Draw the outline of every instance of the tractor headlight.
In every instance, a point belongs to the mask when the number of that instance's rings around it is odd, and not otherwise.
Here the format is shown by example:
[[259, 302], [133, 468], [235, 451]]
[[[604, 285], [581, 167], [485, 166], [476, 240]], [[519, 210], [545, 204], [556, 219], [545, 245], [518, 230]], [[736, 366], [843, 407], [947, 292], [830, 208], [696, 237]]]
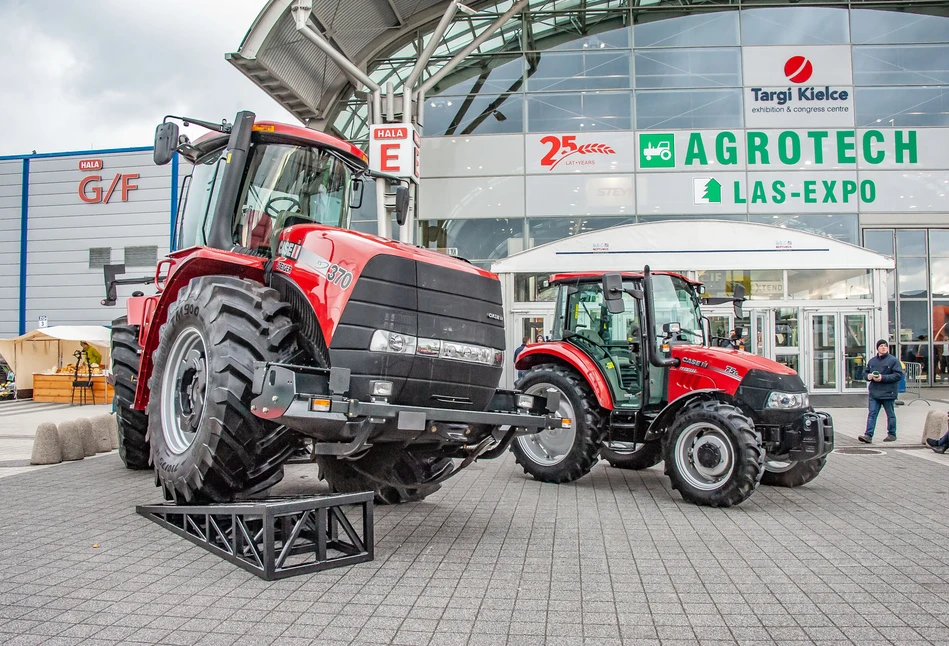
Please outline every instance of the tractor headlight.
[[793, 393], [771, 392], [768, 397], [766, 403], [766, 408], [773, 409], [792, 409], [807, 408], [809, 405], [809, 396], [805, 393]]
[[409, 355], [418, 355], [498, 367], [503, 364], [503, 352], [492, 348], [472, 344], [434, 339], [424, 338], [419, 338], [409, 335], [383, 330], [376, 330], [370, 341], [370, 351]]

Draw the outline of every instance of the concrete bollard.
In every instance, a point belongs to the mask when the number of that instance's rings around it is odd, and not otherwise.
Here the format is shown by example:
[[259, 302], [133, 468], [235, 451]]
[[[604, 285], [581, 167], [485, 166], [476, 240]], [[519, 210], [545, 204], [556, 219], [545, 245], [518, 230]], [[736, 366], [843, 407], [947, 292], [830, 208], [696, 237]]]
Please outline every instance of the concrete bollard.
[[112, 419], [111, 415], [106, 414], [93, 417], [90, 421], [93, 427], [96, 439], [96, 446], [98, 454], [112, 451], [111, 433]]
[[76, 420], [71, 420], [59, 423], [58, 432], [62, 449], [62, 459], [65, 461], [82, 460], [85, 454], [83, 449], [82, 436], [79, 424]]
[[36, 430], [30, 464], [35, 465], [57, 464], [61, 462], [63, 458], [62, 453], [62, 445], [56, 425], [52, 423], [40, 423]]
[[83, 418], [76, 421], [80, 429], [82, 445], [85, 457], [95, 456], [97, 450], [97, 445], [96, 436], [92, 424], [88, 418]]
[[949, 422], [947, 422], [947, 413], [942, 411], [932, 410], [927, 413], [927, 415], [924, 426], [921, 443], [925, 445], [928, 438], [939, 439], [949, 430]]
[[112, 449], [114, 450], [119, 448], [119, 441], [117, 425], [117, 418], [115, 413], [109, 415], [111, 421], [110, 424], [110, 438]]

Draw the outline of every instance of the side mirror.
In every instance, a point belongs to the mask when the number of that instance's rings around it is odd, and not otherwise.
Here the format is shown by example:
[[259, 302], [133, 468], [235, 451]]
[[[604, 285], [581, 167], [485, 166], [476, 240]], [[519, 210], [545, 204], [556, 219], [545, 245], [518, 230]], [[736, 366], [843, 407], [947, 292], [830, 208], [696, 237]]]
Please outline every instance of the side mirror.
[[153, 158], [155, 165], [164, 165], [171, 161], [177, 149], [179, 140], [179, 129], [177, 124], [169, 121], [158, 125], [156, 129], [154, 143]]
[[746, 290], [744, 285], [739, 283], [734, 285], [734, 314], [736, 318], [743, 318], [742, 304], [745, 299]]
[[407, 218], [410, 196], [408, 187], [403, 186], [399, 186], [395, 188], [395, 208], [394, 210], [397, 223], [401, 226], [405, 224]]
[[361, 208], [363, 202], [365, 183], [360, 179], [353, 179], [351, 188], [350, 209], [357, 209]]
[[603, 297], [608, 309], [611, 314], [619, 314], [624, 312], [625, 308], [623, 297], [622, 275], [617, 273], [608, 273], [603, 276], [602, 283]]

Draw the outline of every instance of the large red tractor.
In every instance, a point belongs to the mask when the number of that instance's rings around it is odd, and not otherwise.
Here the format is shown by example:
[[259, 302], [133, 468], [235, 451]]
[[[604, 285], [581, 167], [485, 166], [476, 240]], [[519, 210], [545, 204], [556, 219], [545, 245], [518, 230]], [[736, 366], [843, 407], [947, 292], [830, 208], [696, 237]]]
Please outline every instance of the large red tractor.
[[[370, 172], [363, 151], [345, 142], [306, 128], [256, 121], [252, 112], [240, 112], [232, 125], [182, 119], [213, 131], [192, 144], [168, 118], [156, 131], [155, 162], [164, 165], [178, 152], [191, 167], [182, 185], [175, 250], [159, 263], [154, 280], [158, 294], [129, 297], [126, 316], [113, 323], [112, 350], [121, 457], [129, 468], [153, 468], [167, 498], [180, 502], [223, 501], [261, 494], [282, 478], [284, 462], [307, 443], [324, 479], [337, 491], [373, 490], [379, 503], [418, 500], [439, 488], [439, 483], [474, 460], [501, 455], [516, 435], [559, 426], [556, 399], [497, 390], [503, 363], [504, 335], [500, 284], [496, 275], [444, 255], [347, 229], [353, 207]], [[125, 268], [111, 267], [106, 271], [107, 304], [115, 304], [116, 284], [132, 284], [143, 279], [115, 279]], [[406, 203], [402, 187], [396, 190], [396, 218], [402, 221]]]
[[[558, 289], [553, 341], [529, 346], [519, 356], [515, 368], [527, 371], [516, 386], [532, 394], [560, 393], [560, 416], [572, 422], [559, 428], [517, 438], [511, 447], [519, 464], [538, 481], [566, 483], [587, 475], [601, 455], [616, 468], [645, 469], [665, 460], [665, 472], [686, 501], [723, 508], [743, 502], [762, 483], [790, 487], [803, 485], [818, 475], [835, 443], [831, 416], [811, 409], [806, 388], [796, 372], [779, 363], [737, 350], [708, 346], [709, 336], [700, 308], [699, 284], [675, 273], [650, 272], [648, 266], [643, 273], [613, 274], [561, 274], [550, 277]], [[734, 304], [740, 314], [741, 293]]]

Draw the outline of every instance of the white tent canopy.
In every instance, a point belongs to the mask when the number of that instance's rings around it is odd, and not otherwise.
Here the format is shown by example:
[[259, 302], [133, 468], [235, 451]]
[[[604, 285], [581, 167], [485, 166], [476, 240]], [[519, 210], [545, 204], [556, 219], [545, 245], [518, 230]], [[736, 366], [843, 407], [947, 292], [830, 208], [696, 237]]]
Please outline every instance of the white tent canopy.
[[494, 273], [546, 273], [584, 271], [615, 271], [619, 268], [634, 270], [646, 266], [677, 271], [755, 269], [893, 269], [894, 263], [892, 259], [861, 247], [802, 231], [760, 224], [706, 220], [669, 221], [620, 226], [569, 237], [516, 254], [492, 264]]
[[100, 350], [103, 358], [102, 364], [105, 368], [109, 365], [110, 343], [110, 329], [102, 326], [55, 326], [33, 330], [18, 337], [0, 340], [0, 354], [7, 362], [16, 375], [16, 386], [18, 390], [33, 389], [33, 374], [51, 372], [72, 361], [73, 352], [80, 349], [79, 341], [84, 341]]

